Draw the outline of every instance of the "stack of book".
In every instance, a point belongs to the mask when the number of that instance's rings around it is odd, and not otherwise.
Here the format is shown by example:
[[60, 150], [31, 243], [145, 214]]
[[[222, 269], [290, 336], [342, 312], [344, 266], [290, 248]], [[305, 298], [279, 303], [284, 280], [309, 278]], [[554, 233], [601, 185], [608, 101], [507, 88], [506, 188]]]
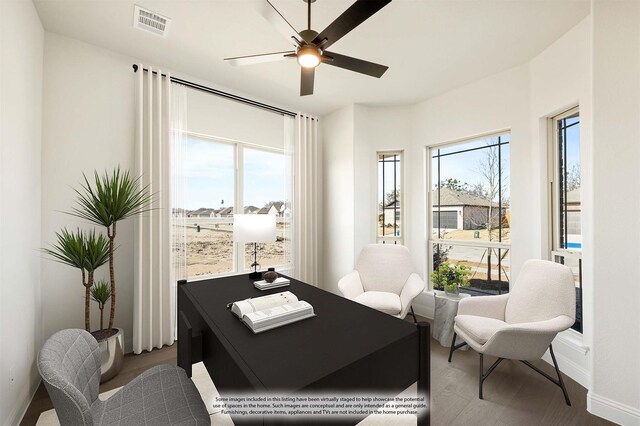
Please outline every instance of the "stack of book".
[[271, 283], [264, 280], [254, 282], [255, 287], [260, 290], [264, 290], [276, 288], [290, 285], [290, 280], [283, 277], [279, 277]]
[[284, 292], [276, 294], [234, 302], [231, 307], [231, 311], [255, 334], [315, 316], [313, 308], [309, 303], [299, 300], [292, 292]]

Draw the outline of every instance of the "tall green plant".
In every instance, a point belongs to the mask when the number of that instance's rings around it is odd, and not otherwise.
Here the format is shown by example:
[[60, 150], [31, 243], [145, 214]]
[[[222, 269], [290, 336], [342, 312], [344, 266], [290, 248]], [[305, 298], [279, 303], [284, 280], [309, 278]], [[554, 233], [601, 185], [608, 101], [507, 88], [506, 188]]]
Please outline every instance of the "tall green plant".
[[80, 190], [76, 190], [77, 196], [77, 207], [73, 208], [72, 214], [96, 224], [106, 227], [109, 241], [109, 266], [111, 293], [110, 311], [108, 329], [112, 329], [115, 314], [116, 300], [116, 287], [114, 267], [114, 254], [117, 222], [124, 219], [149, 211], [153, 196], [148, 193], [148, 187], [140, 187], [140, 177], [132, 177], [128, 171], [121, 171], [119, 166], [111, 173], [106, 172], [100, 176], [96, 170], [92, 183], [83, 173], [85, 183]]
[[105, 236], [101, 234], [96, 234], [95, 230], [87, 231], [82, 231], [78, 229], [74, 232], [64, 228], [60, 233], [56, 233], [57, 242], [51, 245], [50, 249], [46, 248], [42, 250], [56, 261], [80, 269], [82, 276], [82, 283], [85, 288], [85, 330], [90, 332], [90, 291], [94, 283], [94, 274], [95, 270], [106, 263], [109, 259], [110, 252], [109, 247], [109, 242]]

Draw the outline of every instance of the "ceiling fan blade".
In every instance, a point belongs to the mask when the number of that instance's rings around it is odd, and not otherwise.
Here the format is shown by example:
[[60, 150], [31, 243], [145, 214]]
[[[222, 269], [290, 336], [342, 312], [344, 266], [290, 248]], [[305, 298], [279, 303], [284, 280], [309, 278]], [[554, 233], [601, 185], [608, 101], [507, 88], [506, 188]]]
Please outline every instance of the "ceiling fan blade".
[[228, 58], [223, 59], [233, 66], [248, 65], [260, 63], [277, 61], [290, 58], [286, 55], [295, 55], [295, 51], [284, 51], [282, 52], [278, 52], [263, 54], [244, 56]]
[[259, 4], [259, 13], [269, 22], [289, 41], [296, 45], [297, 45], [296, 41], [299, 37], [299, 33], [269, 1], [270, 0], [262, 0]]
[[300, 92], [300, 96], [304, 96], [313, 94], [314, 84], [315, 68], [311, 68], [301, 67], [301, 77]]
[[328, 39], [322, 46], [323, 49], [327, 48], [365, 21], [389, 3], [392, 0], [358, 0], [352, 5], [335, 20], [313, 40], [313, 44], [320, 44], [324, 39]]
[[379, 78], [384, 74], [389, 67], [348, 56], [342, 55], [333, 52], [325, 51], [321, 59], [322, 63], [338, 67], [360, 73]]

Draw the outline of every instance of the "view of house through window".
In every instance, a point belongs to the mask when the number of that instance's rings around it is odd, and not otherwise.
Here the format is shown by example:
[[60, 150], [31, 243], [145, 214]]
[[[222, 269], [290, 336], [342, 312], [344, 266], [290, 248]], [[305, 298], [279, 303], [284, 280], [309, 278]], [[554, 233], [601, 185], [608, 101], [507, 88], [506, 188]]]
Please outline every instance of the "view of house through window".
[[[290, 205], [286, 199], [285, 154], [281, 151], [254, 148], [240, 143], [230, 143], [209, 139], [189, 137], [184, 172], [186, 208], [187, 260], [187, 276], [191, 277], [217, 275], [248, 270], [251, 263], [253, 246], [248, 244], [244, 253], [234, 247], [233, 236], [233, 214], [272, 214], [276, 216], [278, 235], [275, 243], [259, 243], [258, 262], [262, 269], [273, 266], [281, 266], [290, 263], [289, 249]], [[238, 182], [243, 182], [241, 188]]]
[[582, 274], [581, 189], [580, 134], [580, 117], [578, 109], [575, 108], [553, 118], [552, 123], [553, 134], [550, 150], [553, 156], [552, 167], [550, 172], [551, 190], [552, 260], [567, 265], [573, 270], [576, 289], [576, 321], [572, 328], [578, 332], [582, 332]]
[[397, 243], [402, 244], [403, 239], [402, 224], [401, 179], [402, 175], [401, 162], [401, 152], [380, 152], [378, 155], [378, 180], [377, 203], [378, 207], [377, 212], [377, 241], [380, 243]]
[[[284, 240], [289, 240], [290, 230], [291, 208], [289, 202], [286, 202], [286, 182], [285, 173], [286, 169], [285, 156], [282, 152], [270, 151], [251, 148], [243, 148], [243, 182], [244, 190], [243, 194], [244, 214], [271, 214], [276, 216], [277, 236], [277, 241], [272, 243], [258, 243], [258, 262], [261, 268], [280, 266], [290, 262], [288, 247]], [[244, 268], [248, 271], [253, 261], [253, 244], [246, 244]]]
[[433, 288], [442, 289], [447, 268], [455, 269], [459, 280], [469, 286], [460, 290], [472, 294], [500, 294], [509, 291], [510, 216], [509, 211], [509, 133], [496, 135], [449, 145], [429, 148], [431, 163], [431, 187], [427, 195], [431, 208], [430, 261]]

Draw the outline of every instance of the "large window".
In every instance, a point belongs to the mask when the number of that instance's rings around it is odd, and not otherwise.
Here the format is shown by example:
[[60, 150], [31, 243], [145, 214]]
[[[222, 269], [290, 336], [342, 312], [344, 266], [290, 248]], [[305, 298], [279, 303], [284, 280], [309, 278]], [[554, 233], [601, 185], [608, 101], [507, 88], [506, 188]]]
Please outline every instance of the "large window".
[[401, 152], [379, 152], [377, 156], [378, 165], [377, 218], [377, 241], [380, 243], [397, 243], [402, 244], [403, 239], [402, 224], [402, 202], [401, 189], [402, 173]]
[[244, 251], [233, 242], [233, 214], [272, 214], [276, 216], [278, 234], [276, 242], [259, 244], [258, 259], [261, 268], [286, 266], [291, 263], [289, 230], [291, 213], [285, 174], [287, 157], [281, 150], [265, 149], [236, 142], [232, 143], [198, 137], [188, 137], [185, 170], [186, 201], [187, 267], [187, 277], [213, 276], [250, 270], [252, 247], [248, 244]]
[[[431, 186], [427, 195], [431, 212], [429, 219], [431, 230], [429, 241], [430, 271], [438, 271], [441, 265], [463, 265], [468, 267], [470, 287], [461, 290], [473, 294], [500, 294], [508, 291], [509, 275], [510, 226], [509, 201], [509, 133], [502, 134], [446, 145], [429, 148]], [[437, 279], [432, 285], [439, 289], [439, 283]]]
[[581, 191], [580, 132], [580, 117], [578, 109], [574, 108], [551, 119], [552, 136], [550, 138], [550, 150], [552, 157], [550, 172], [551, 190], [550, 198], [551, 218], [552, 260], [567, 265], [573, 270], [576, 289], [576, 321], [572, 328], [578, 332], [582, 332], [582, 266]]
[[[282, 266], [291, 262], [289, 249], [291, 210], [290, 204], [287, 200], [286, 173], [286, 156], [281, 152], [245, 147], [243, 151], [243, 186], [244, 214], [271, 214], [276, 216], [277, 234], [276, 243], [258, 243], [258, 262], [262, 268]], [[253, 244], [246, 244], [244, 269], [249, 270], [253, 261]]]
[[187, 277], [214, 275], [235, 272], [233, 233], [233, 207], [236, 196], [235, 172], [236, 156], [236, 149], [235, 145], [201, 139], [189, 138], [187, 142], [187, 150], [185, 162], [185, 181], [187, 253]]

